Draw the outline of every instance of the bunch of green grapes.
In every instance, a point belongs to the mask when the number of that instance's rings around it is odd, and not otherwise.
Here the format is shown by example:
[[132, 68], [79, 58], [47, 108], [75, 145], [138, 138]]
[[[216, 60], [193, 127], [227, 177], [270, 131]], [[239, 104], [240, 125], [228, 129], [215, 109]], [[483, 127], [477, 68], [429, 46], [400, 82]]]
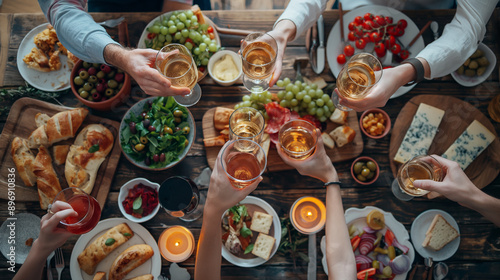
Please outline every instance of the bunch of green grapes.
[[242, 98], [242, 102], [239, 103], [234, 106], [235, 110], [242, 107], [252, 107], [260, 111], [263, 115], [266, 120], [269, 118], [265, 109], [265, 105], [272, 102], [271, 97], [272, 99], [272, 95], [269, 91], [266, 91], [262, 92], [252, 92], [251, 94], [245, 95]]
[[190, 10], [184, 11], [175, 11], [168, 17], [162, 17], [147, 29], [148, 33], [145, 42], [146, 47], [159, 50], [164, 46], [171, 43], [178, 43], [183, 44], [186, 48], [190, 50], [197, 66], [206, 66], [211, 55], [216, 52], [219, 48], [215, 39], [215, 34], [213, 28], [207, 24], [199, 24], [197, 16]]
[[299, 81], [292, 83], [289, 78], [285, 78], [282, 80], [277, 81], [276, 86], [285, 88], [277, 93], [280, 102], [280, 106], [288, 108], [299, 113], [301, 117], [305, 115], [314, 115], [319, 121], [324, 122], [329, 118], [335, 109], [334, 104], [329, 95], [324, 93], [322, 89], [318, 89], [316, 84], [309, 84]]

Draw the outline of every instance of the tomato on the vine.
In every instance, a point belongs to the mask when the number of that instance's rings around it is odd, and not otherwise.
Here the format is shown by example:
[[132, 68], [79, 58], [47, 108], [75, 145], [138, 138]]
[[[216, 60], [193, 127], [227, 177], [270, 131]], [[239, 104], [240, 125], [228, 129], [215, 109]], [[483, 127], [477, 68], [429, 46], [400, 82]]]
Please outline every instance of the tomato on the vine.
[[393, 18], [388, 16], [385, 16], [384, 18], [387, 24], [392, 24], [393, 22]]
[[363, 30], [359, 29], [355, 31], [356, 36], [358, 37], [362, 37], [364, 34]]
[[354, 22], [358, 24], [362, 24], [363, 22], [363, 18], [361, 16], [357, 16], [356, 18], [355, 16]]
[[370, 30], [374, 28], [374, 25], [372, 20], [365, 20], [362, 26], [364, 28], [362, 29], [369, 30]]
[[395, 44], [391, 47], [391, 51], [393, 54], [397, 54], [401, 51], [401, 47], [400, 45], [396, 43], [397, 44]]
[[390, 26], [386, 28], [388, 29], [386, 30], [389, 35], [393, 35], [394, 36], [396, 31], [396, 27], [394, 26]]
[[345, 64], [346, 62], [346, 56], [344, 54], [340, 54], [339, 56], [338, 54], [337, 61], [339, 64]]
[[384, 44], [380, 42], [375, 45], [374, 50], [378, 57], [382, 57], [385, 56], [386, 52], [386, 48]]
[[394, 36], [399, 37], [400, 37], [404, 35], [405, 31], [403, 28], [397, 27], [396, 27]]
[[373, 21], [380, 25], [381, 26], [385, 26], [387, 24], [385, 18], [382, 16], [376, 15], [378, 16], [375, 16]]
[[351, 41], [356, 41], [358, 37], [357, 37], [353, 31], [352, 31], [350, 32], [349, 32], [348, 36], [348, 40]]
[[366, 20], [372, 20], [374, 16], [372, 15], [374, 14], [368, 13], [367, 13], [362, 17]]
[[409, 51], [405, 49], [403, 50], [401, 50], [399, 56], [400, 54], [401, 59], [406, 60], [409, 56]]
[[367, 43], [367, 41], [365, 39], [361, 38], [357, 40], [356, 40], [355, 44], [356, 48], [360, 49], [364, 49]]
[[353, 55], [355, 50], [353, 46], [348, 44], [348, 46], [347, 44], [344, 48], [344, 54], [347, 56], [351, 56]]
[[396, 40], [394, 36], [393, 35], [389, 35], [385, 40], [385, 45], [387, 49], [390, 49], [396, 42]]
[[348, 25], [348, 29], [351, 31], [354, 31], [356, 28], [356, 24], [354, 22], [350, 22]]
[[207, 29], [208, 32], [210, 33], [214, 32], [214, 30], [212, 26], [209, 26]]
[[370, 41], [375, 42], [373, 43], [377, 43], [381, 41], [382, 39], [382, 37], [380, 33], [378, 32], [372, 32], [370, 35]]
[[408, 25], [406, 20], [402, 19], [401, 19], [397, 22], [397, 26], [400, 28], [405, 29], [407, 26]]

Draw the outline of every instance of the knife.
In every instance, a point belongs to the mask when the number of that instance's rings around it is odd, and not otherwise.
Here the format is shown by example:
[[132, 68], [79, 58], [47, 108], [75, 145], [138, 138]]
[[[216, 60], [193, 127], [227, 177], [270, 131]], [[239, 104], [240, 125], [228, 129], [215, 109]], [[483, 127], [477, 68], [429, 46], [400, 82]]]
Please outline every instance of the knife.
[[321, 14], [317, 21], [317, 30], [319, 41], [319, 45], [316, 51], [317, 58], [316, 61], [316, 65], [312, 65], [313, 70], [316, 74], [320, 74], [324, 69], [325, 63], [325, 55], [324, 34], [324, 23], [322, 15]]

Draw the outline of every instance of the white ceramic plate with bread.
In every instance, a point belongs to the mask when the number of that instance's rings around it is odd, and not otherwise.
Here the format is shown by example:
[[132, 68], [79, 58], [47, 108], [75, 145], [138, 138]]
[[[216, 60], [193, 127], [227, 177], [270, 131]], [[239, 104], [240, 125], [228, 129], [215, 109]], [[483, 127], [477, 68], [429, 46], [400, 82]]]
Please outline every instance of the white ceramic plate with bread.
[[[426, 237], [426, 233], [431, 225], [436, 215], [441, 215], [446, 221], [452, 227], [460, 234], [458, 225], [455, 220], [451, 215], [444, 211], [436, 209], [432, 209], [424, 212], [417, 216], [413, 222], [411, 228], [411, 238], [417, 252], [424, 258], [432, 257], [434, 261], [443, 261], [454, 255], [460, 244], [460, 236], [459, 236], [439, 250], [435, 250], [431, 248], [426, 248], [422, 245]], [[440, 236], [440, 239], [445, 239], [445, 236]]]
[[[265, 201], [259, 198], [251, 196], [247, 196], [245, 199], [240, 202], [240, 204], [248, 205], [252, 204], [257, 206], [261, 208], [273, 217], [273, 223], [274, 231], [272, 235], [275, 239], [275, 243], [273, 247], [269, 256], [269, 260], [273, 257], [277, 250], [280, 243], [281, 237], [281, 225], [279, 217], [274, 209]], [[234, 255], [222, 244], [222, 256], [229, 262], [237, 266], [244, 267], [255, 267], [260, 265], [266, 262], [267, 260], [256, 256], [253, 258], [241, 258]]]
[[[106, 273], [106, 279], [110, 279], [109, 275], [110, 269], [115, 261], [122, 253], [133, 245], [146, 244], [150, 246], [153, 251], [153, 255], [143, 263], [136, 268], [130, 271], [126, 276], [127, 279], [147, 274], [152, 274], [156, 280], [160, 274], [162, 261], [158, 246], [152, 235], [142, 226], [123, 218], [110, 218], [99, 222], [93, 230], [85, 234], [81, 235], [75, 244], [71, 255], [70, 266], [71, 279], [76, 280], [92, 280], [96, 272], [102, 271]], [[133, 236], [127, 233], [122, 235], [129, 237], [122, 240], [115, 236], [116, 245], [121, 244], [110, 252], [95, 266], [91, 276], [83, 271], [79, 264], [78, 258], [87, 247], [89, 248], [93, 245], [98, 249], [91, 254], [98, 254], [102, 253], [104, 247], [108, 245], [109, 236], [105, 236], [110, 229], [123, 223], [127, 224], [129, 229], [133, 232]], [[103, 235], [107, 245], [92, 243]]]

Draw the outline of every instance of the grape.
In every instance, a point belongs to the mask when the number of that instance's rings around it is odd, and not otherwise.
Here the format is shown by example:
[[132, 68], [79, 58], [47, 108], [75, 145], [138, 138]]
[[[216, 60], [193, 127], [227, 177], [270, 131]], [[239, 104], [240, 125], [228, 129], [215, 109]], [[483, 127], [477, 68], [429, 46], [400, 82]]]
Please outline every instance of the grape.
[[212, 52], [216, 52], [217, 50], [217, 45], [212, 43], [208, 46], [209, 51]]
[[305, 95], [303, 99], [303, 102], [308, 103], [310, 103], [312, 99], [310, 95]]
[[182, 28], [181, 33], [184, 38], [187, 38], [189, 35], [189, 31], [187, 29], [183, 29]]
[[258, 100], [259, 96], [259, 93], [257, 92], [252, 92], [250, 96], [252, 100]]
[[259, 101], [264, 102], [265, 102], [267, 98], [265, 93], [261, 93], [259, 97]]
[[323, 116], [319, 118], [320, 123], [321, 122], [325, 122], [327, 119], [327, 117]]
[[293, 86], [294, 85], [289, 83], [285, 86], [285, 90], [289, 92], [292, 91]]
[[241, 107], [241, 103], [239, 103], [235, 105], [234, 108], [236, 110], [240, 108]]
[[264, 102], [266, 104], [270, 103], [273, 101], [271, 99], [267, 98], [266, 98]]
[[251, 99], [249, 95], [244, 95], [242, 99], [244, 101], [250, 101]]
[[316, 116], [321, 117], [324, 115], [324, 112], [322, 108], [317, 108], [316, 111]]
[[308, 105], [308, 108], [315, 108], [316, 106], [316, 105], [315, 101], [311, 101]]
[[266, 111], [265, 112], [264, 110], [263, 115], [266, 121], [267, 120], [269, 119], [269, 117]]
[[297, 81], [296, 80], [294, 84], [298, 86], [301, 86], [302, 84], [302, 82], [298, 80]]
[[191, 26], [191, 20], [186, 20], [185, 23], [186, 28], [192, 27]]
[[174, 21], [178, 18], [177, 17], [176, 15], [179, 13], [175, 14], [172, 14], [172, 17], [171, 15], [170, 20]]
[[193, 44], [189, 42], [186, 42], [185, 45], [186, 48], [190, 50], [192, 50], [193, 46]]
[[186, 17], [191, 18], [193, 16], [193, 12], [191, 10], [187, 10], [185, 13]]
[[312, 88], [308, 85], [304, 87], [304, 90], [308, 91]]
[[314, 115], [316, 114], [316, 108], [314, 107], [310, 108], [312, 107], [309, 107], [307, 112], [309, 113], [307, 114]]
[[173, 34], [177, 32], [177, 27], [175, 26], [170, 26], [168, 30], [170, 34]]
[[293, 93], [289, 91], [285, 94], [285, 97], [284, 98], [289, 101], [293, 99], [294, 97]]
[[284, 86], [284, 82], [282, 80], [278, 80], [276, 84], [278, 87], [283, 87]]
[[285, 77], [283, 81], [285, 86], [287, 86], [291, 81], [287, 76], [286, 79]]
[[192, 21], [191, 26], [192, 28], [197, 29], [199, 28], [199, 23], [194, 21]]
[[162, 43], [165, 42], [166, 39], [165, 36], [166, 35], [160, 34], [158, 36], [158, 41]]
[[184, 29], [185, 25], [183, 24], [185, 23], [179, 22], [176, 26], [178, 30], [180, 30]]
[[326, 103], [330, 100], [330, 96], [326, 94], [323, 94], [321, 97], [322, 100]]
[[305, 93], [306, 92], [302, 91], [300, 92], [295, 96], [298, 101], [299, 99], [299, 101], [303, 99], [305, 95]]
[[333, 113], [335, 109], [335, 106], [331, 105], [333, 106], [328, 106], [329, 110], [329, 111]]
[[[180, 37], [179, 42], [180, 44], [184, 44], [186, 42], [186, 38], [185, 38], [181, 36]], [[178, 33], [180, 33], [179, 31]]]
[[315, 84], [311, 84], [310, 86], [312, 87], [310, 88], [316, 90], [317, 89], [317, 85]]
[[194, 31], [192, 29], [189, 34], [189, 38], [193, 40], [194, 40], [194, 39], [196, 35]]
[[324, 92], [320, 89], [317, 89], [316, 92], [316, 96], [318, 97], [322, 97], [323, 93]]
[[249, 107], [253, 104], [249, 101], [244, 101], [243, 103], [242, 101], [242, 106], [245, 107]]
[[[294, 98], [290, 101], [291, 106], [297, 106], [298, 104], [298, 100]], [[299, 110], [294, 110], [297, 111]]]
[[259, 109], [259, 106], [255, 103], [254, 103], [250, 106], [257, 110]]
[[315, 97], [316, 93], [317, 92], [313, 89], [312, 89], [308, 91], [308, 95], [312, 96], [310, 97]]
[[193, 16], [192, 15], [190, 19], [192, 23], [197, 22], [198, 22], [198, 18], [194, 15]]
[[203, 52], [206, 50], [207, 46], [207, 44], [205, 43], [201, 43], [199, 46], [200, 51]]
[[174, 24], [176, 23], [172, 20], [170, 20], [168, 21], [166, 26], [168, 27], [176, 25]]
[[288, 107], [289, 106], [289, 102], [286, 100], [281, 100], [280, 102], [280, 106], [283, 107]]
[[150, 32], [156, 34], [160, 33], [160, 26], [158, 25], [154, 25], [150, 28]]
[[201, 62], [202, 65], [205, 66], [208, 64], [209, 59], [207, 58], [203, 58]]
[[272, 93], [268, 91], [265, 91], [266, 97], [266, 98], [271, 99], [272, 97]]
[[176, 32], [178, 33], [175, 33], [174, 37], [176, 40], [180, 40], [182, 36], [180, 32]]
[[333, 106], [334, 108], [334, 104], [332, 100], [331, 99], [330, 97], [329, 99], [326, 103], [327, 106], [331, 109]]
[[179, 20], [183, 21], [183, 22], [187, 20], [187, 17], [185, 13], [181, 13], [181, 15], [180, 13], [178, 17], [179, 19]]
[[160, 29], [160, 34], [165, 35], [167, 35], [169, 30], [169, 28], [165, 26], [161, 26]]
[[323, 99], [318, 99], [315, 101], [318, 107], [319, 105], [320, 107], [324, 105], [324, 103]]
[[204, 39], [203, 43], [204, 43], [208, 46], [210, 43], [211, 45], [211, 41], [212, 42], [210, 38], [208, 38], [208, 37]]
[[167, 43], [171, 43], [173, 39], [172, 35], [168, 34], [165, 36], [165, 39]]
[[308, 103], [302, 102], [301, 104], [301, 108], [306, 109], [308, 108]]
[[293, 86], [292, 87], [292, 92], [295, 94], [299, 93], [300, 90], [299, 86], [295, 85]]

